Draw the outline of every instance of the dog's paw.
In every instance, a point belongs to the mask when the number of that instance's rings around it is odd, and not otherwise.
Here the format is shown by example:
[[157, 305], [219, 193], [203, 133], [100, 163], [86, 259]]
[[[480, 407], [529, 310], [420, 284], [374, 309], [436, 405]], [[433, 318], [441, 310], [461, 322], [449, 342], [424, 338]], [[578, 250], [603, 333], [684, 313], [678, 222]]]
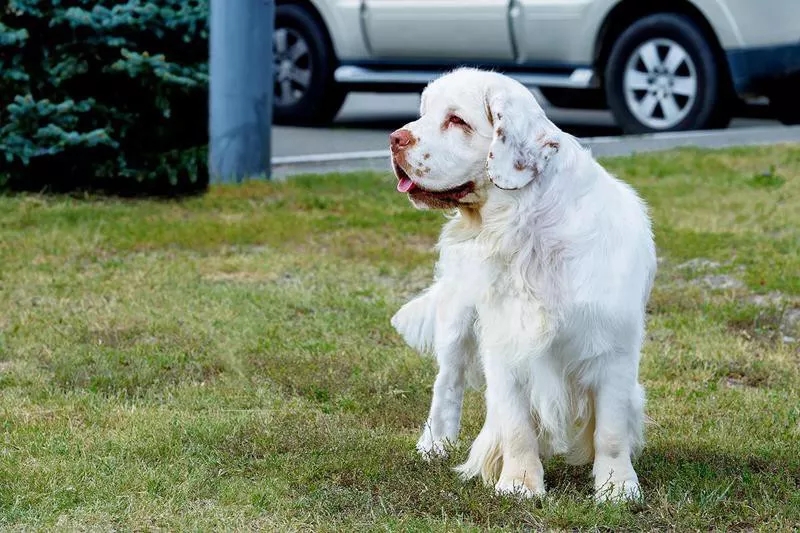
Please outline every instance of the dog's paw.
[[446, 459], [449, 455], [449, 450], [453, 445], [449, 439], [445, 438], [433, 438], [428, 431], [424, 431], [417, 444], [416, 449], [421, 458], [428, 462], [437, 459]]
[[628, 479], [610, 479], [605, 482], [600, 484], [596, 484], [595, 491], [595, 500], [601, 503], [619, 503], [640, 501], [643, 496], [637, 479], [635, 477]]
[[523, 478], [501, 476], [494, 488], [496, 494], [501, 495], [505, 495], [528, 499], [532, 498], [543, 497], [546, 493], [543, 480], [535, 480], [528, 476], [521, 477]]

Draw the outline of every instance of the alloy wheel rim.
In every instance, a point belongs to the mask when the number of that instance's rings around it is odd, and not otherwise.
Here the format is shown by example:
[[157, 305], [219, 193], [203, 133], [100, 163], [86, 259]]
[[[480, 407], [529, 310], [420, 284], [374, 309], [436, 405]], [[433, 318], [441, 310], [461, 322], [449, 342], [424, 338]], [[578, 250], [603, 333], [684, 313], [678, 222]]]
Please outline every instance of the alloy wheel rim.
[[290, 28], [275, 28], [273, 36], [274, 74], [274, 95], [275, 103], [279, 106], [291, 106], [300, 101], [308, 91], [311, 83], [312, 67], [309, 45], [300, 33]]
[[687, 117], [697, 98], [698, 88], [697, 69], [691, 57], [684, 47], [671, 39], [659, 38], [646, 41], [636, 48], [629, 59], [624, 70], [623, 89], [628, 109], [638, 121], [649, 128], [659, 130], [673, 127]]

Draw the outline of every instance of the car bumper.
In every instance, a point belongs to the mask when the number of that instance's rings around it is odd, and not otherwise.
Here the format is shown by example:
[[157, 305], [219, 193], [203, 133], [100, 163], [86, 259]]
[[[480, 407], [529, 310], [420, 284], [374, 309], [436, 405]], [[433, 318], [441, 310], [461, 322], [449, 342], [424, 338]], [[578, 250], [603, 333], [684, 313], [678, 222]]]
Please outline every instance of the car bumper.
[[775, 84], [785, 79], [800, 76], [800, 42], [784, 45], [759, 48], [730, 50], [726, 52], [729, 67], [734, 88], [739, 95], [750, 94], [763, 94], [769, 92]]

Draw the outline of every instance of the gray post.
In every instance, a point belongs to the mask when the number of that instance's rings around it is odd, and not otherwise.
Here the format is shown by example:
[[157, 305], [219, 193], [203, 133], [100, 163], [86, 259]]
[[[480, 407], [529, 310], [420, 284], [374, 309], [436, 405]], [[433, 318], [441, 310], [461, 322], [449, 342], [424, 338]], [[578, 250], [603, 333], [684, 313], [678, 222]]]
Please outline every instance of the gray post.
[[210, 0], [209, 72], [210, 78], [209, 127], [210, 131], [209, 168], [211, 182], [238, 182], [249, 177], [270, 177], [272, 100], [273, 94], [273, 61], [272, 38], [274, 27], [274, 0]]

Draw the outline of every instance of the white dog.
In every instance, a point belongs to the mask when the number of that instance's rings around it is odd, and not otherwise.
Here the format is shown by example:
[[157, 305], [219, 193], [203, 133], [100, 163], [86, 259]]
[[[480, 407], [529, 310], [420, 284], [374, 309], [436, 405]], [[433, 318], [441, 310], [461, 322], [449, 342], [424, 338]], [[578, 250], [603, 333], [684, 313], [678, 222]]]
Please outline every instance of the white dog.
[[391, 134], [392, 161], [399, 191], [407, 194], [416, 208], [454, 209], [454, 215], [444, 227], [438, 244], [439, 256], [432, 286], [398, 310], [391, 323], [412, 348], [434, 353], [439, 365], [430, 412], [417, 448], [423, 456], [442, 455], [458, 437], [465, 384], [479, 388], [485, 383], [486, 419], [465, 463], [457, 468], [465, 479], [479, 475], [498, 492], [531, 496], [545, 494], [542, 457], [563, 453], [573, 465], [592, 461], [597, 498], [639, 498], [641, 489], [631, 460], [643, 445], [644, 391], [637, 379], [646, 308], [656, 268], [656, 255], [647, 208], [631, 187], [608, 174], [573, 137], [561, 131], [548, 119], [530, 91], [502, 74], [462, 68], [433, 81], [423, 92], [419, 118]]

